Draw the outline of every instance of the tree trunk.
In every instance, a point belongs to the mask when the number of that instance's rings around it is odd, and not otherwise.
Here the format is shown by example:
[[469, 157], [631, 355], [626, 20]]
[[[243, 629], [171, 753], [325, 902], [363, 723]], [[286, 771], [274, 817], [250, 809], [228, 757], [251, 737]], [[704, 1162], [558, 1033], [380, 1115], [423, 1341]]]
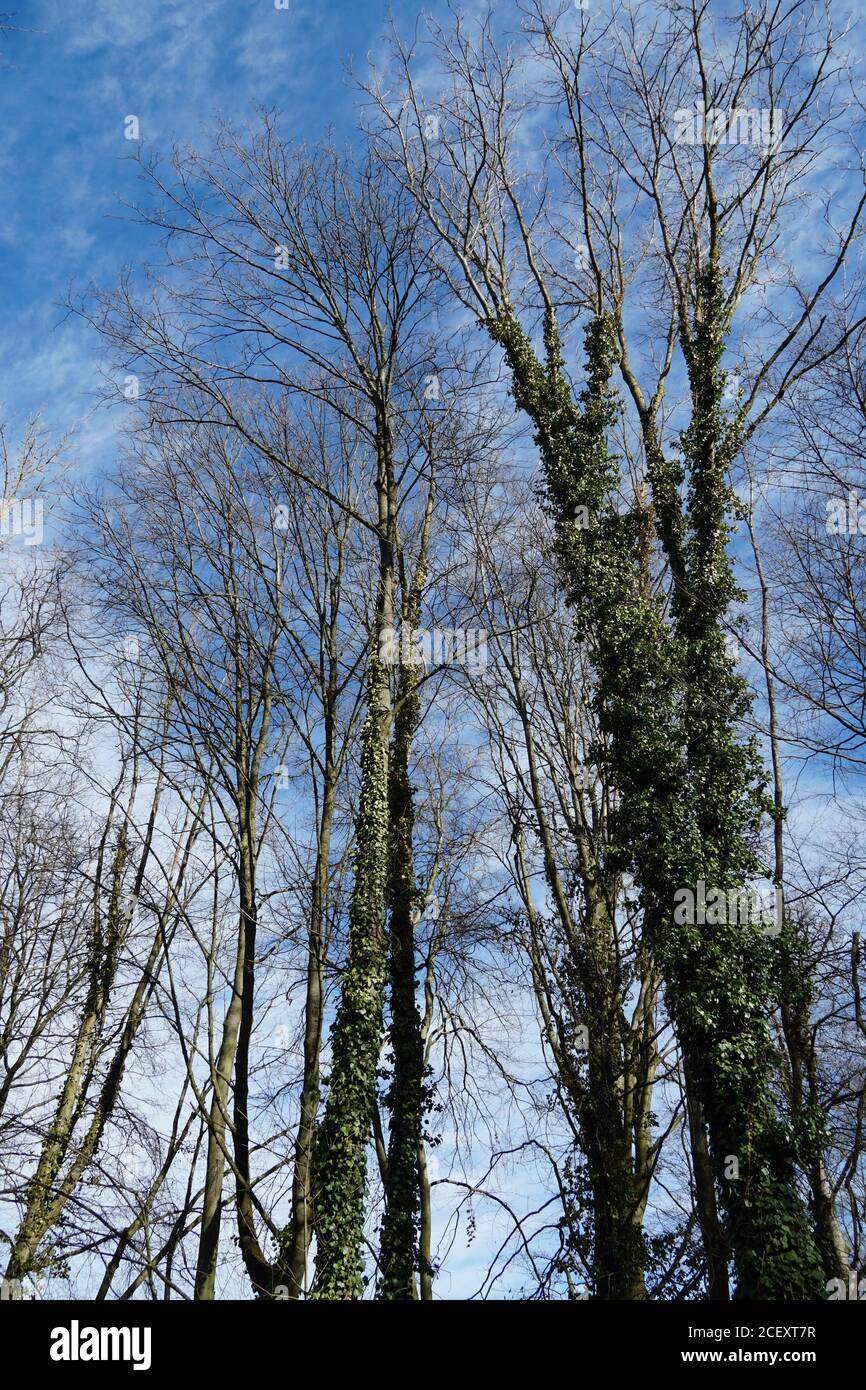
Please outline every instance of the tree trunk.
[[[690, 466], [688, 584], [674, 590], [673, 640], [660, 607], [642, 595], [639, 526], [608, 502], [615, 472], [606, 444], [616, 413], [609, 382], [617, 347], [613, 324], [600, 313], [587, 329], [587, 385], [577, 406], [563, 373], [562, 349], [552, 307], [546, 312], [543, 365], [512, 314], [488, 326], [510, 363], [515, 401], [536, 423], [563, 577], [580, 626], [593, 640], [597, 685], [596, 704], [610, 777], [619, 794], [616, 834], [623, 869], [633, 863], [643, 899], [645, 933], [664, 977], [668, 1004], [707, 1118], [715, 1176], [720, 1185], [741, 1298], [820, 1298], [824, 1280], [804, 1209], [794, 1184], [795, 1153], [786, 1138], [770, 1087], [771, 1048], [765, 1014], [772, 997], [765, 943], [753, 926], [727, 923], [704, 931], [674, 923], [676, 892], [703, 880], [722, 889], [741, 886], [758, 867], [753, 847], [763, 809], [757, 752], [737, 739], [736, 728], [749, 709], [748, 687], [732, 673], [721, 624], [736, 593], [727, 556], [728, 457], [721, 446], [721, 278], [713, 256], [702, 277], [692, 336], [683, 335], [692, 392], [692, 421], [680, 444]], [[672, 572], [682, 569], [679, 515], [668, 538]], [[668, 481], [680, 466], [657, 458], [652, 467]], [[584, 507], [592, 520], [589, 528], [574, 527], [576, 507]]]
[[317, 1245], [314, 1299], [358, 1299], [363, 1293], [362, 1241], [367, 1177], [367, 1149], [372, 1127], [382, 1033], [386, 963], [384, 911], [388, 845], [388, 740], [389, 700], [387, 684], [378, 654], [372, 655], [368, 668], [368, 710], [362, 735], [361, 790], [356, 832], [355, 876], [350, 908], [348, 951], [339, 1007], [332, 1031], [332, 1069], [328, 1099], [316, 1146], [314, 1190]]
[[413, 858], [414, 811], [409, 759], [420, 708], [413, 646], [417, 632], [419, 586], [404, 606], [400, 666], [389, 782], [390, 847], [389, 903], [391, 1035], [393, 1076], [388, 1098], [390, 1121], [384, 1215], [380, 1251], [380, 1297], [390, 1300], [416, 1299], [415, 1271], [418, 1265], [418, 1235], [420, 1212], [419, 1152], [422, 1142], [424, 1050], [421, 1034], [421, 1021], [416, 999], [414, 914], [417, 899]]
[[231, 1000], [225, 1014], [221, 1041], [213, 1078], [213, 1091], [208, 1117], [208, 1140], [206, 1157], [204, 1190], [194, 1294], [196, 1300], [209, 1301], [214, 1299], [222, 1206], [222, 1197], [226, 1150], [226, 1133], [228, 1114], [228, 1103], [241, 1018], [245, 971], [245, 932], [242, 920], [239, 925]]
[[126, 922], [122, 901], [124, 872], [127, 861], [127, 833], [122, 823], [112, 861], [109, 903], [104, 920], [97, 896], [94, 906], [94, 923], [90, 941], [89, 984], [72, 1051], [69, 1067], [50, 1127], [40, 1149], [36, 1170], [28, 1185], [25, 1212], [11, 1248], [5, 1278], [21, 1280], [35, 1268], [40, 1243], [57, 1220], [92, 1154], [108, 1116], [99, 1110], [91, 1125], [90, 1142], [85, 1141], [69, 1174], [62, 1181], [60, 1176], [87, 1093], [86, 1077], [101, 1030], [110, 990], [114, 981], [122, 932]]
[[367, 1153], [376, 1105], [387, 967], [385, 917], [389, 856], [389, 763], [390, 685], [382, 654], [393, 639], [395, 571], [390, 506], [392, 463], [389, 431], [385, 421], [380, 422], [378, 468], [379, 573], [371, 654], [367, 666], [367, 710], [362, 734], [360, 796], [356, 827], [354, 880], [349, 911], [348, 946], [340, 1000], [331, 1036], [332, 1064], [329, 1093], [316, 1145], [314, 1187], [317, 1247], [314, 1298], [330, 1300], [360, 1299], [364, 1288], [363, 1232], [367, 1183]]
[[322, 1028], [324, 927], [327, 900], [331, 834], [336, 786], [331, 757], [326, 748], [326, 779], [320, 825], [311, 908], [305, 1004], [304, 1067], [298, 1131], [296, 1137], [292, 1195], [292, 1215], [285, 1269], [290, 1299], [300, 1298], [305, 1288], [308, 1253], [314, 1230], [314, 1214], [312, 1185], [314, 1150], [320, 1092], [320, 1060]]
[[712, 1163], [708, 1146], [705, 1120], [696, 1087], [691, 1081], [687, 1061], [683, 1059], [684, 1080], [690, 1139], [691, 1158], [695, 1187], [695, 1196], [698, 1220], [701, 1231], [707, 1267], [707, 1296], [710, 1301], [729, 1301], [730, 1295], [728, 1276], [728, 1252], [723, 1228], [719, 1217]]

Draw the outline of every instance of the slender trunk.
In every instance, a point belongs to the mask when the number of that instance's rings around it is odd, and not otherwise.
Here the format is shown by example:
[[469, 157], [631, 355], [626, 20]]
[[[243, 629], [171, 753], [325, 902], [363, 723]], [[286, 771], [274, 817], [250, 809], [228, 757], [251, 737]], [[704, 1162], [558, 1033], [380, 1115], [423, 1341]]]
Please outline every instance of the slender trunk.
[[390, 852], [388, 893], [391, 1024], [390, 1037], [393, 1056], [393, 1077], [387, 1100], [391, 1114], [380, 1257], [380, 1295], [387, 1300], [417, 1299], [416, 1272], [421, 1263], [418, 1245], [421, 1214], [421, 1179], [418, 1159], [423, 1148], [424, 1072], [424, 1041], [416, 994], [415, 919], [418, 893], [415, 879], [413, 844], [415, 816], [410, 764], [414, 736], [420, 719], [419, 672], [415, 646], [427, 566], [427, 547], [435, 491], [431, 480], [415, 571], [403, 604], [399, 667], [389, 779]]
[[[623, 1039], [628, 1027], [622, 1014], [607, 897], [598, 891], [597, 879], [585, 865], [586, 917], [583, 941], [570, 922], [567, 933], [570, 954], [569, 977], [574, 983], [574, 1010], [565, 1021], [555, 1006], [544, 965], [538, 918], [532, 900], [520, 833], [515, 838], [517, 876], [530, 924], [530, 957], [535, 993], [561, 1085], [570, 1099], [573, 1116], [589, 1172], [592, 1207], [592, 1280], [594, 1297], [600, 1300], [645, 1300], [643, 1217], [649, 1187], [645, 1124], [653, 1085], [654, 1048], [639, 1047], [633, 1038], [630, 1062], [623, 1053]], [[586, 1075], [574, 1043], [574, 1029], [585, 1027]], [[652, 1005], [642, 994], [642, 1008], [652, 1016]]]
[[[28, 1185], [25, 1212], [12, 1245], [6, 1273], [6, 1279], [23, 1279], [35, 1267], [40, 1243], [59, 1216], [92, 1153], [92, 1146], [83, 1147], [74, 1170], [62, 1180], [60, 1176], [86, 1096], [88, 1070], [93, 1060], [93, 1051], [99, 1039], [110, 989], [115, 977], [120, 942], [126, 919], [122, 898], [124, 869], [127, 861], [127, 839], [125, 826], [121, 825], [111, 868], [111, 884], [108, 908], [104, 920], [98, 898], [94, 908], [94, 923], [90, 942], [89, 985], [74, 1043], [68, 1070], [49, 1130], [42, 1144], [35, 1173]], [[97, 1112], [95, 1133], [101, 1134], [106, 1118]]]
[[697, 1214], [702, 1237], [707, 1268], [707, 1294], [709, 1301], [729, 1301], [728, 1254], [724, 1231], [718, 1212], [713, 1168], [708, 1145], [705, 1119], [697, 1089], [691, 1080], [687, 1063], [684, 1058], [684, 1074], [692, 1169], [694, 1177]]
[[257, 901], [255, 871], [257, 853], [253, 789], [249, 788], [239, 820], [240, 888], [240, 932], [243, 938], [244, 964], [233, 1095], [233, 1135], [238, 1238], [242, 1256], [256, 1296], [269, 1298], [273, 1292], [275, 1268], [264, 1256], [257, 1238], [250, 1166], [249, 1116], [249, 1058], [254, 1018], [257, 923]]
[[296, 1137], [292, 1197], [292, 1215], [285, 1269], [290, 1299], [300, 1298], [305, 1289], [308, 1253], [314, 1229], [314, 1215], [312, 1182], [314, 1151], [320, 1092], [320, 1061], [322, 1026], [324, 922], [327, 899], [331, 836], [336, 786], [332, 763], [326, 752], [326, 778], [320, 824], [310, 917], [305, 1005], [304, 1062], [298, 1133]]
[[[432, 1301], [435, 1272], [432, 1257], [432, 1210], [431, 1185], [427, 1161], [425, 1137], [422, 1130], [418, 1148], [418, 1165], [420, 1200], [419, 1246], [419, 1292], [421, 1301]], [[431, 1039], [435, 997], [435, 965], [440, 942], [446, 930], [447, 908], [443, 907], [429, 943], [425, 962], [423, 990], [424, 1006], [420, 1029], [423, 1065], [426, 1071], [430, 1063]], [[436, 865], [428, 882], [428, 892], [432, 889], [438, 867], [438, 851]], [[441, 822], [438, 826], [441, 847]]]
[[851, 1266], [851, 1258], [847, 1243], [836, 1214], [835, 1201], [823, 1157], [818, 1157], [810, 1169], [809, 1175], [812, 1198], [812, 1211], [815, 1224], [815, 1235], [827, 1280], [840, 1279], [847, 1285]]
[[621, 997], [617, 982], [617, 967], [611, 939], [612, 928], [605, 900], [600, 899], [591, 906], [585, 926], [586, 941], [580, 973], [586, 1002], [585, 1017], [588, 1046], [587, 1104], [582, 1109], [581, 1127], [585, 1142], [593, 1197], [594, 1235], [592, 1272], [595, 1298], [602, 1300], [641, 1300], [646, 1297], [643, 1274], [645, 1255], [640, 1222], [637, 1218], [638, 1196], [629, 1112], [634, 1100], [634, 1084], [629, 1080], [622, 1044]]
[[241, 1018], [245, 971], [245, 933], [241, 922], [238, 933], [231, 997], [224, 1019], [220, 1046], [214, 1070], [212, 1097], [208, 1117], [208, 1137], [202, 1210], [194, 1294], [196, 1300], [211, 1301], [214, 1297], [221, 1220], [223, 1184], [226, 1153], [226, 1133], [228, 1114], [228, 1103]]
[[[797, 1119], [807, 1103], [823, 1119], [818, 1085], [814, 1038], [809, 1025], [811, 986], [804, 992], [803, 973], [809, 969], [807, 963], [801, 959], [794, 963], [801, 973], [792, 997], [801, 999], [799, 1010], [793, 1007], [791, 994], [783, 986], [781, 1009], [783, 1029], [790, 1060], [792, 1079], [792, 1109]], [[750, 514], [748, 524], [761, 596], [761, 655], [767, 694], [769, 731], [773, 777], [774, 829], [774, 883], [781, 891], [784, 881], [784, 805], [781, 757], [774, 678], [771, 671], [769, 590], [763, 567], [760, 550]], [[849, 1253], [836, 1213], [834, 1200], [827, 1176], [823, 1153], [814, 1154], [807, 1168], [816, 1241], [827, 1280], [848, 1278]], [[792, 937], [792, 926], [786, 921], [784, 949]]]
[[418, 1163], [420, 1199], [419, 1248], [419, 1284], [421, 1301], [433, 1301], [432, 1232], [432, 1214], [431, 1191], [425, 1145], [422, 1137], [418, 1149]]
[[186, 1093], [185, 1085], [176, 1111], [172, 1138], [160, 1169], [148, 1190], [137, 1214], [121, 1233], [111, 1257], [108, 1262], [98, 1288], [94, 1296], [94, 1301], [102, 1301], [107, 1299], [115, 1276], [130, 1245], [144, 1225], [149, 1215], [156, 1197], [161, 1189], [193, 1123], [195, 1112], [191, 1112], [182, 1129], [178, 1129], [181, 1111]]
[[[238, 926], [232, 997], [224, 1019], [221, 1043], [214, 1078], [210, 1111], [203, 1208], [194, 1299], [207, 1302], [214, 1298], [222, 1209], [230, 1092], [232, 1096], [232, 1130], [238, 1239], [242, 1255], [256, 1295], [266, 1296], [271, 1292], [274, 1269], [262, 1253], [256, 1235], [250, 1164], [249, 1123], [249, 1054], [254, 1021], [256, 968], [257, 900], [256, 870], [259, 851], [256, 818], [261, 760], [267, 744], [272, 704], [271, 671], [274, 638], [271, 634], [271, 651], [261, 677], [261, 702], [256, 724], [252, 722], [244, 688], [245, 670], [242, 643], [234, 646], [234, 757], [232, 795], [237, 818], [235, 834], [237, 860]], [[232, 596], [237, 613], [238, 597], [234, 590]]]

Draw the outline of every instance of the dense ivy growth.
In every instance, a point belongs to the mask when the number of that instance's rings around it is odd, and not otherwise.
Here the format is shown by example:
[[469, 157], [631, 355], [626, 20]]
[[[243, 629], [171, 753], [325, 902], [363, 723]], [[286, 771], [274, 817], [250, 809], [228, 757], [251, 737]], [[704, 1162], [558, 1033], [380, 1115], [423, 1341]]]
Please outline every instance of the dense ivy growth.
[[332, 1032], [332, 1062], [329, 1094], [317, 1141], [314, 1176], [317, 1249], [314, 1299], [356, 1299], [364, 1293], [362, 1245], [367, 1183], [367, 1150], [372, 1130], [382, 1032], [387, 960], [384, 913], [388, 865], [388, 738], [389, 704], [387, 678], [377, 652], [368, 664], [368, 707], [362, 736], [360, 801], [357, 817], [353, 891], [350, 905], [347, 958], [339, 1005]]
[[[651, 417], [642, 421], [651, 498], [622, 511], [616, 504], [620, 470], [607, 442], [619, 408], [610, 380], [618, 355], [616, 325], [604, 314], [591, 319], [585, 333], [586, 385], [576, 400], [568, 382], [554, 313], [545, 315], [543, 362], [512, 313], [487, 324], [506, 354], [515, 402], [533, 421], [563, 579], [577, 624], [594, 660], [599, 741], [593, 756], [606, 769], [618, 797], [611, 866], [634, 874], [644, 912], [645, 936], [664, 975], [667, 1004], [700, 1092], [740, 1298], [817, 1298], [824, 1292], [820, 1262], [794, 1179], [815, 1146], [814, 1116], [798, 1128], [779, 1113], [772, 1092], [773, 1053], [768, 1016], [779, 995], [778, 947], [758, 926], [742, 921], [713, 926], [673, 922], [674, 893], [702, 880], [721, 889], [742, 888], [759, 873], [758, 834], [768, 806], [758, 749], [738, 733], [751, 699], [727, 649], [723, 624], [738, 596], [728, 552], [731, 499], [727, 476], [738, 438], [723, 408], [722, 273], [714, 259], [701, 275], [693, 323], [681, 339], [690, 381], [691, 420], [680, 440], [680, 458], [667, 459], [658, 445]], [[659, 539], [675, 586], [669, 615], [652, 585], [651, 546]]]
[[[409, 762], [413, 739], [421, 715], [416, 666], [403, 658], [400, 664], [390, 762], [389, 785], [390, 836], [388, 897], [389, 911], [390, 1041], [393, 1072], [385, 1099], [390, 1115], [384, 1214], [380, 1248], [380, 1296], [391, 1301], [415, 1298], [420, 1212], [419, 1155], [424, 1104], [424, 1061], [420, 1018], [416, 1000], [414, 915], [418, 899], [413, 860], [414, 806]], [[403, 612], [403, 632], [411, 638], [419, 620], [417, 594], [412, 594]]]

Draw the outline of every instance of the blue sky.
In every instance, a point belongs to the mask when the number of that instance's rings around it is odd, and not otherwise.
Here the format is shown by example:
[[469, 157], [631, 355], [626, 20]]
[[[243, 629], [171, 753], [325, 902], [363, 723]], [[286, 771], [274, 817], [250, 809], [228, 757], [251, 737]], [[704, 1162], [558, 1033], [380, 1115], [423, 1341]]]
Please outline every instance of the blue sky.
[[[172, 142], [204, 144], [206, 129], [217, 114], [239, 123], [261, 106], [280, 108], [287, 131], [316, 141], [328, 126], [348, 138], [354, 125], [355, 92], [345, 67], [351, 59], [360, 68], [385, 45], [388, 0], [291, 1], [289, 10], [277, 10], [272, 0], [21, 0], [11, 17], [12, 31], [0, 36], [0, 178], [4, 190], [0, 228], [0, 418], [11, 418], [13, 439], [25, 415], [38, 411], [53, 434], [72, 433], [70, 455], [76, 471], [109, 461], [119, 417], [99, 404], [101, 347], [92, 328], [63, 310], [64, 296], [83, 292], [91, 281], [110, 289], [124, 265], [148, 261], [154, 250], [153, 234], [130, 219], [121, 204], [135, 198], [139, 180], [124, 133], [127, 116], [138, 117], [143, 148], [166, 154]], [[478, 1247], [495, 1249], [504, 1232], [497, 1208], [478, 1202], [476, 1243], [469, 1249], [461, 1232], [436, 1291], [442, 1297], [466, 1296], [477, 1288], [485, 1264]], [[535, 1206], [533, 1174], [499, 1169], [495, 1188], [519, 1206]], [[430, 1152], [433, 1179], [451, 1175], [451, 1163]], [[484, 1173], [487, 1156], [480, 1156], [476, 1173]], [[470, 1175], [457, 1163], [454, 1176]]]
[[125, 219], [119, 199], [135, 197], [136, 177], [124, 131], [126, 116], [138, 116], [143, 147], [165, 152], [173, 139], [196, 144], [216, 113], [240, 121], [260, 106], [278, 106], [297, 135], [315, 139], [327, 124], [348, 133], [354, 96], [345, 68], [349, 57], [360, 67], [382, 42], [388, 11], [387, 0], [290, 1], [289, 10], [277, 10], [271, 0], [21, 0], [11, 20], [15, 30], [0, 37], [0, 176], [3, 186], [3, 214], [0, 223], [0, 401], [13, 419], [38, 410], [57, 431], [76, 429], [75, 455], [83, 462], [109, 438], [113, 426], [103, 410], [93, 414], [98, 383], [98, 346], [88, 326], [65, 318], [60, 303], [67, 289], [82, 290], [91, 279], [110, 287], [123, 264], [147, 258], [148, 234]]
[[[0, 176], [4, 193], [0, 225], [0, 402], [13, 417], [39, 410], [57, 431], [76, 429], [76, 458], [86, 464], [114, 430], [106, 411], [93, 415], [99, 379], [98, 344], [88, 326], [65, 318], [60, 304], [67, 290], [82, 291], [91, 280], [110, 288], [123, 264], [147, 259], [154, 245], [150, 234], [124, 217], [121, 199], [135, 197], [137, 178], [129, 156], [135, 146], [123, 136], [127, 116], [138, 117], [143, 148], [166, 153], [172, 141], [203, 143], [205, 130], [216, 114], [241, 122], [261, 106], [279, 106], [286, 131], [315, 140], [329, 124], [339, 136], [352, 130], [355, 95], [345, 67], [350, 60], [363, 70], [368, 54], [382, 55], [390, 0], [286, 0], [288, 9], [275, 8], [285, 0], [18, 0], [10, 32], [0, 37]], [[391, 0], [401, 31], [412, 31], [420, 12], [417, 4]], [[851, 0], [834, 10], [840, 23], [846, 9], [861, 14], [863, 0]], [[497, 6], [498, 16], [518, 18], [517, 5]]]

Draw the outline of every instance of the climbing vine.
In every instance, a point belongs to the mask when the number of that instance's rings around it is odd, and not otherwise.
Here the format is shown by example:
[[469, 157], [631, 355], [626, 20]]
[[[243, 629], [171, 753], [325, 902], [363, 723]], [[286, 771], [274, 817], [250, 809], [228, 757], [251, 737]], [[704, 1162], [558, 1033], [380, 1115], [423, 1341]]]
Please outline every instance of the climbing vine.
[[317, 1247], [314, 1299], [358, 1299], [364, 1291], [362, 1247], [367, 1181], [367, 1148], [371, 1134], [383, 1021], [386, 962], [384, 910], [388, 859], [388, 685], [378, 653], [372, 654], [368, 667], [368, 707], [362, 736], [360, 801], [357, 817], [353, 892], [349, 912], [348, 947], [340, 1001], [332, 1032], [332, 1063], [328, 1098], [317, 1141], [314, 1174], [314, 1192]]
[[[420, 1016], [416, 1002], [414, 914], [418, 897], [413, 865], [414, 806], [409, 763], [410, 750], [421, 712], [415, 663], [404, 656], [400, 662], [389, 779], [390, 849], [388, 894], [389, 908], [390, 1040], [393, 1074], [385, 1099], [390, 1115], [390, 1124], [380, 1256], [380, 1294], [387, 1300], [411, 1299], [415, 1296], [420, 1208], [419, 1155], [424, 1104], [424, 1063]], [[409, 650], [418, 624], [418, 592], [409, 595], [403, 614], [404, 647]]]
[[[818, 1298], [824, 1289], [818, 1256], [795, 1181], [797, 1169], [808, 1159], [804, 1139], [778, 1111], [771, 1088], [773, 1052], [768, 1021], [779, 987], [774, 944], [750, 921], [707, 926], [673, 921], [676, 888], [704, 881], [722, 889], [740, 889], [759, 873], [758, 836], [768, 806], [759, 751], [738, 733], [751, 697], [725, 645], [723, 621], [739, 597], [728, 553], [731, 496], [726, 476], [739, 440], [723, 409], [722, 271], [714, 258], [701, 275], [693, 325], [682, 341], [690, 381], [691, 420], [679, 440], [680, 458], [665, 459], [648, 415], [643, 421], [652, 503], [621, 510], [614, 503], [619, 470], [607, 443], [619, 409], [610, 378], [618, 356], [615, 323], [604, 313], [592, 318], [585, 332], [586, 385], [576, 400], [566, 376], [555, 314], [545, 315], [543, 362], [511, 313], [486, 325], [506, 354], [516, 406], [532, 419], [544, 471], [546, 504], [554, 521], [557, 553], [569, 602], [593, 659], [599, 740], [593, 756], [607, 771], [618, 797], [609, 864], [634, 874], [640, 893], [647, 939], [665, 979], [667, 1003], [701, 1095], [740, 1298]], [[675, 583], [670, 618], [652, 589], [647, 562], [648, 534], [661, 538]], [[688, 478], [685, 508], [680, 493]]]

